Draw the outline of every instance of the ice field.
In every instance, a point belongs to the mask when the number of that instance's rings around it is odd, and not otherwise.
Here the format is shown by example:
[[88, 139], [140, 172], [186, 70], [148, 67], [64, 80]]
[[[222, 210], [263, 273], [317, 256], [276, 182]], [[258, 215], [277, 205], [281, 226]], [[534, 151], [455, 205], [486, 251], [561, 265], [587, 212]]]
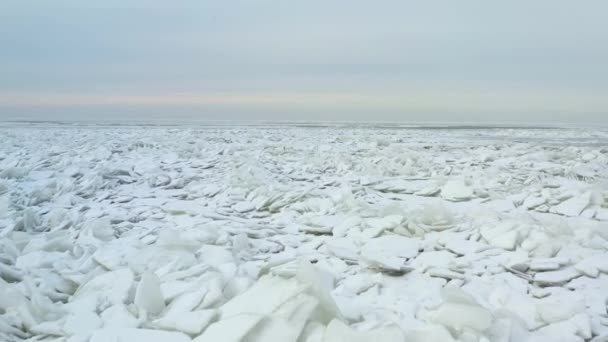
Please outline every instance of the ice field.
[[608, 129], [599, 129], [433, 128], [273, 125], [244, 127], [67, 125], [49, 124], [0, 126], [0, 341], [141, 342], [189, 341], [204, 342], [295, 342], [608, 341]]

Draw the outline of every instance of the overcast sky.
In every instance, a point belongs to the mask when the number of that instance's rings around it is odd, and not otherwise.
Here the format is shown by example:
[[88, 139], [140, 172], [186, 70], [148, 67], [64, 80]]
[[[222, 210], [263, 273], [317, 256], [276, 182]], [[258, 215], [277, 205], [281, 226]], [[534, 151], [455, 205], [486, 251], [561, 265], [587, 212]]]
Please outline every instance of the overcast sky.
[[181, 119], [348, 120], [423, 122], [586, 123], [608, 124], [608, 2], [604, 0], [571, 1], [553, 0], [467, 1], [273, 0], [161, 1], [107, 0], [101, 1], [61, 0], [45, 1], [3, 0], [0, 6], [0, 119], [70, 119], [93, 120], [122, 119]]

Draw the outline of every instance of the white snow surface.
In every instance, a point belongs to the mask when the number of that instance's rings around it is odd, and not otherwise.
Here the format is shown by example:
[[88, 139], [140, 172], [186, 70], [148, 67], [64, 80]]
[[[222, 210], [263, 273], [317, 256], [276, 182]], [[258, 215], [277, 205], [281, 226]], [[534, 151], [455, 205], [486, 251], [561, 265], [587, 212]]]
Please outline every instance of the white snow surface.
[[608, 341], [608, 131], [599, 129], [409, 129], [384, 127], [214, 126], [74, 126], [26, 124], [0, 128], [0, 341], [104, 342], [109, 341], [317, 342], [392, 341]]

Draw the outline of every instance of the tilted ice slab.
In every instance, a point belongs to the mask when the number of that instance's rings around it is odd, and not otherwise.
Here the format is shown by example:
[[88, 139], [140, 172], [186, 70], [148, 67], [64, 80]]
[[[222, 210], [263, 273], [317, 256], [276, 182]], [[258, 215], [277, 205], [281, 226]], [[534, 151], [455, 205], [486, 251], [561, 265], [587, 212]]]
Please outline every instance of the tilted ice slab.
[[473, 195], [473, 190], [469, 186], [465, 185], [464, 181], [460, 180], [453, 180], [447, 182], [441, 189], [441, 196], [445, 199], [451, 201], [465, 201], [471, 199]]
[[591, 193], [588, 192], [581, 195], [568, 199], [556, 206], [551, 208], [550, 211], [553, 213], [559, 214], [567, 216], [577, 216], [582, 213], [585, 208], [590, 205], [591, 197]]
[[406, 259], [415, 257], [419, 251], [419, 244], [417, 240], [396, 235], [387, 235], [369, 240], [366, 244], [361, 247], [361, 258], [371, 266], [390, 271], [403, 271], [405, 268], [405, 263]]

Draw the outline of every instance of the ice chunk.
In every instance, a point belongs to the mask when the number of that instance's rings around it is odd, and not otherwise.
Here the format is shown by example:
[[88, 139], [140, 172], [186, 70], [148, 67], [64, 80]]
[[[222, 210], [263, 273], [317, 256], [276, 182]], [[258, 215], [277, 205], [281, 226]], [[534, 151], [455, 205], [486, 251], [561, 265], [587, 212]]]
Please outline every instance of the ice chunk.
[[93, 308], [97, 305], [98, 301], [106, 301], [110, 304], [124, 304], [128, 296], [131, 288], [133, 284], [134, 278], [132, 271], [128, 269], [122, 269], [116, 271], [108, 272], [100, 275], [94, 278], [80, 286], [75, 293], [71, 303], [77, 306], [88, 305]]
[[[29, 330], [32, 333], [36, 335], [64, 336], [66, 333], [62, 327], [61, 323], [65, 323], [65, 318], [57, 321], [49, 321], [40, 323], [30, 327]], [[7, 333], [12, 334], [16, 336], [20, 335], [21, 331], [16, 329], [11, 329], [6, 326], [2, 326], [2, 323], [0, 323], [0, 336], [2, 336], [2, 333]], [[80, 334], [86, 336], [90, 331], [86, 331], [86, 333]], [[24, 335], [19, 337], [26, 337]], [[71, 333], [67, 333], [67, 334], [71, 335]]]
[[160, 279], [154, 273], [147, 271], [142, 275], [135, 294], [134, 303], [141, 309], [146, 310], [149, 314], [157, 315], [165, 309], [165, 305], [160, 286]]
[[445, 245], [446, 249], [450, 251], [459, 255], [473, 255], [477, 253], [481, 252], [490, 248], [487, 244], [481, 243], [477, 241], [469, 240], [465, 240], [453, 238], [448, 240]]
[[119, 328], [106, 328], [94, 331], [89, 342], [121, 342], [125, 341], [134, 342], [165, 342], [169, 341], [174, 342], [188, 342], [192, 340], [186, 335], [180, 332], [171, 332], [158, 330]]
[[325, 245], [333, 255], [342, 259], [349, 260], [358, 260], [358, 248], [351, 239], [347, 238], [335, 238], [333, 239], [329, 239], [325, 241]]
[[275, 317], [266, 317], [251, 330], [243, 340], [247, 342], [258, 342], [275, 341], [296, 342], [298, 333], [289, 323], [285, 318]]
[[0, 194], [0, 219], [4, 218], [8, 215], [9, 205], [9, 195], [7, 194]]
[[444, 326], [437, 324], [429, 324], [424, 326], [410, 330], [406, 331], [405, 336], [406, 337], [405, 341], [408, 342], [456, 342], [456, 341], [448, 330]]
[[441, 197], [450, 201], [465, 201], [471, 199], [473, 195], [473, 190], [465, 184], [463, 180], [449, 180], [441, 189]]
[[30, 206], [23, 211], [23, 215], [21, 220], [18, 224], [27, 232], [32, 232], [38, 230], [41, 223], [41, 219], [39, 214], [34, 211]]
[[262, 315], [249, 313], [247, 314], [239, 314], [225, 318], [208, 326], [202, 334], [193, 340], [193, 342], [216, 342], [220, 341], [225, 342], [242, 342], [242, 339], [265, 317]]
[[571, 293], [566, 293], [566, 295], [561, 295], [551, 296], [541, 299], [536, 306], [539, 314], [543, 321], [547, 323], [553, 323], [569, 319], [577, 314], [584, 313], [585, 309], [585, 302], [583, 297], [569, 294]]
[[514, 230], [495, 236], [489, 241], [493, 246], [501, 248], [508, 250], [514, 250], [518, 242], [519, 238], [519, 234], [520, 234], [518, 230]]
[[15, 179], [19, 179], [25, 177], [28, 173], [29, 172], [26, 168], [22, 167], [7, 167], [0, 171], [0, 178]]
[[[199, 305], [205, 297], [208, 292], [207, 287], [201, 287], [191, 292], [187, 292], [180, 295], [173, 299], [169, 305], [166, 311], [166, 316], [178, 315], [182, 313], [191, 311]], [[189, 286], [192, 287], [192, 285]]]
[[343, 281], [342, 286], [346, 293], [352, 296], [357, 295], [367, 290], [376, 284], [377, 282], [373, 277], [367, 274], [359, 273], [352, 276], [348, 277]]
[[577, 335], [585, 339], [591, 339], [592, 335], [592, 330], [591, 323], [590, 319], [588, 315], [584, 313], [580, 313], [575, 315], [571, 318], [567, 320], [575, 326], [577, 331]]
[[519, 240], [520, 234], [519, 232], [524, 229], [518, 225], [518, 223], [510, 221], [503, 221], [494, 226], [488, 225], [481, 226], [480, 232], [482, 236], [490, 245], [508, 250], [514, 250]]
[[311, 315], [317, 311], [319, 302], [313, 296], [306, 294], [300, 294], [280, 306], [272, 315], [265, 318], [249, 332], [245, 339], [248, 342], [285, 341], [296, 341], [301, 334], [308, 322], [312, 322]]
[[586, 193], [569, 199], [550, 209], [550, 212], [562, 215], [569, 216], [578, 216], [591, 202], [591, 192], [586, 192]]
[[162, 209], [166, 212], [173, 215], [183, 215], [185, 214], [193, 216], [201, 213], [204, 209], [203, 205], [200, 204], [194, 201], [182, 200], [173, 200], [168, 202], [163, 205]]
[[558, 270], [561, 266], [559, 262], [555, 260], [549, 259], [534, 259], [530, 261], [529, 265], [529, 269], [532, 271], [551, 271]]
[[590, 277], [594, 278], [598, 276], [600, 271], [604, 273], [608, 273], [608, 259], [603, 255], [596, 255], [584, 259], [574, 265], [574, 268], [580, 272]]
[[514, 209], [515, 209], [515, 207], [512, 201], [506, 199], [500, 200], [493, 200], [486, 203], [485, 203], [487, 206], [495, 211], [500, 212], [508, 212]]
[[339, 320], [332, 320], [325, 330], [323, 342], [366, 342], [371, 341], [394, 342], [403, 342], [405, 338], [403, 331], [399, 328], [395, 326], [391, 326], [383, 327], [368, 331], [356, 331], [349, 327]]
[[455, 272], [451, 270], [439, 268], [433, 268], [428, 271], [429, 276], [447, 279], [449, 280], [454, 279], [464, 280], [465, 278], [463, 274]]
[[200, 260], [209, 265], [216, 267], [228, 263], [234, 263], [234, 257], [232, 253], [227, 248], [222, 246], [208, 245], [204, 245], [198, 250], [199, 258]]
[[[268, 317], [250, 333], [249, 338], [255, 338], [259, 341], [297, 339], [302, 333], [309, 322], [316, 322], [317, 317], [313, 317], [317, 312], [319, 301], [312, 296], [307, 294], [300, 294], [287, 302], [280, 307], [269, 317]], [[287, 339], [277, 339], [272, 337], [278, 335], [283, 335]]]
[[436, 205], [426, 205], [420, 210], [413, 212], [408, 223], [408, 228], [418, 235], [423, 235], [423, 233], [431, 231], [442, 231], [453, 227], [455, 222], [454, 214], [444, 206], [435, 204]]
[[325, 332], [325, 325], [318, 322], [313, 321], [309, 321], [306, 325], [300, 336], [298, 341], [307, 342], [323, 342], [323, 336]]
[[491, 314], [488, 310], [478, 306], [456, 303], [443, 303], [435, 313], [433, 317], [433, 321], [447, 326], [457, 330], [461, 330], [465, 328], [470, 328], [480, 332], [489, 328], [492, 323], [492, 318]]
[[253, 314], [266, 315], [270, 314], [282, 304], [298, 294], [304, 292], [307, 287], [299, 283], [294, 279], [284, 279], [279, 277], [266, 275], [261, 278], [248, 290], [232, 299], [222, 306], [220, 310], [223, 318], [234, 316], [240, 314]]
[[577, 335], [578, 327], [574, 324], [568, 321], [561, 321], [561, 322], [550, 324], [539, 329], [535, 331], [529, 340], [534, 341], [543, 341], [552, 342], [556, 341], [561, 342], [581, 342], [585, 341], [583, 338]]
[[103, 328], [135, 328], [139, 325], [139, 321], [130, 313], [125, 305], [121, 304], [117, 304], [107, 309], [101, 314], [101, 318], [103, 321]]
[[[596, 210], [595, 218], [598, 220], [603, 221], [608, 221], [608, 208], [600, 208]], [[1, 218], [1, 214], [0, 216]]]
[[529, 209], [533, 209], [541, 205], [546, 203], [546, 198], [544, 197], [540, 194], [534, 194], [529, 196], [524, 200], [523, 205], [525, 208]]
[[256, 208], [254, 204], [250, 202], [239, 202], [233, 206], [234, 210], [240, 213], [245, 213], [250, 212], [255, 210]]
[[419, 240], [396, 235], [385, 235], [368, 241], [361, 249], [361, 257], [372, 266], [394, 271], [400, 271], [404, 269], [404, 262], [406, 258], [412, 258], [418, 255], [420, 247]]
[[181, 331], [190, 335], [199, 335], [211, 322], [215, 318], [217, 314], [216, 310], [197, 310], [199, 311], [185, 312], [177, 314], [169, 314], [152, 322], [152, 326], [165, 330]]
[[30, 239], [27, 244], [23, 248], [22, 253], [26, 254], [30, 252], [43, 251], [51, 252], [55, 251], [60, 252], [72, 251], [74, 245], [70, 239], [70, 235], [68, 231], [53, 231], [55, 232], [50, 232], [43, 235], [38, 235]]
[[165, 229], [159, 233], [157, 241], [157, 245], [169, 250], [172, 250], [188, 252], [193, 252], [200, 247], [201, 244], [196, 240], [185, 237], [178, 231], [169, 229]]
[[327, 322], [336, 317], [340, 317], [340, 311], [330, 293], [333, 289], [333, 279], [324, 278], [323, 273], [306, 261], [302, 261], [299, 266], [297, 272], [297, 280], [309, 286], [309, 292], [319, 301], [320, 307], [320, 311], [318, 319], [323, 322]]
[[332, 232], [332, 227], [330, 226], [315, 226], [303, 225], [300, 227], [300, 231], [301, 231], [313, 234], [322, 235], [330, 235]]
[[35, 251], [19, 256], [17, 259], [15, 265], [18, 268], [25, 270], [32, 270], [38, 268], [52, 268], [53, 263], [66, 257], [65, 253], [55, 252]]
[[380, 218], [373, 218], [366, 220], [366, 224], [372, 229], [381, 230], [379, 231], [389, 230], [394, 228], [403, 222], [404, 218], [400, 215], [391, 215]]
[[97, 219], [90, 224], [90, 228], [94, 237], [100, 240], [104, 241], [108, 241], [114, 238], [114, 230], [112, 229], [110, 219], [106, 217], [106, 218]]
[[472, 297], [458, 288], [444, 288], [442, 294], [444, 298], [445, 302], [441, 304], [437, 310], [432, 313], [432, 321], [442, 324], [458, 331], [469, 328], [478, 332], [482, 332], [488, 329], [494, 320], [490, 311], [478, 305]]
[[564, 269], [556, 271], [544, 272], [536, 273], [534, 277], [534, 281], [540, 285], [547, 286], [561, 285], [581, 275], [582, 274], [573, 267], [569, 267]]
[[354, 227], [358, 226], [362, 221], [360, 217], [353, 216], [349, 216], [347, 217], [346, 217], [340, 222], [335, 225], [332, 230], [332, 235], [335, 237], [342, 237], [346, 236], [349, 230]]
[[567, 263], [562, 262], [557, 258], [538, 258], [530, 260], [530, 270], [535, 271], [554, 271], [559, 269], [562, 265]]
[[437, 251], [423, 252], [412, 261], [409, 265], [414, 268], [422, 271], [429, 268], [448, 268], [453, 259], [456, 257], [454, 254], [444, 250], [445, 251]]
[[64, 332], [69, 335], [86, 334], [100, 327], [101, 327], [102, 321], [98, 315], [92, 312], [84, 311], [74, 314], [70, 314], [67, 318], [65, 323], [63, 327]]
[[221, 189], [218, 185], [214, 184], [206, 184], [202, 190], [202, 193], [203, 195], [208, 197], [212, 197], [218, 194], [221, 190]]
[[[522, 327], [527, 331], [536, 329], [543, 324], [539, 317], [536, 306], [536, 301], [532, 298], [524, 293], [515, 290], [509, 286], [497, 286], [492, 291], [488, 299], [492, 308], [501, 310], [511, 318], [516, 318], [526, 327]], [[530, 289], [531, 294], [536, 289]]]

